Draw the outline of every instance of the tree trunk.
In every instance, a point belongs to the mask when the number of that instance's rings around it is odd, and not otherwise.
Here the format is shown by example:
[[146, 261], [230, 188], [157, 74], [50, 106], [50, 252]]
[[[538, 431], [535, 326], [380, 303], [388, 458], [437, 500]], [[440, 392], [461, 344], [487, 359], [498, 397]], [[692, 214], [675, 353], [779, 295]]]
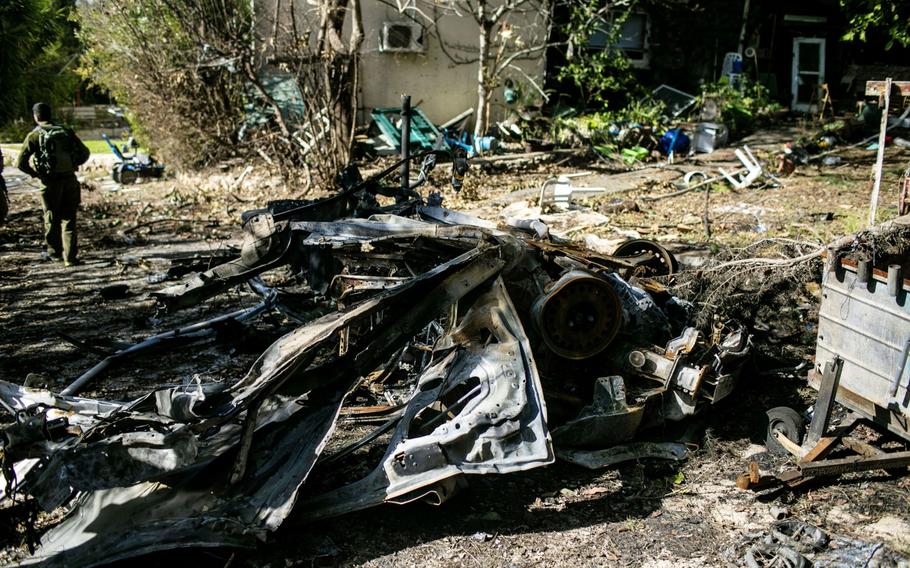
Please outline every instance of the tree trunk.
[[490, 103], [490, 90], [489, 86], [491, 83], [489, 74], [490, 42], [492, 29], [492, 25], [484, 19], [480, 24], [478, 74], [478, 83], [477, 87], [478, 97], [477, 108], [475, 114], [476, 119], [474, 134], [475, 138], [486, 135], [488, 127], [487, 120], [487, 108]]

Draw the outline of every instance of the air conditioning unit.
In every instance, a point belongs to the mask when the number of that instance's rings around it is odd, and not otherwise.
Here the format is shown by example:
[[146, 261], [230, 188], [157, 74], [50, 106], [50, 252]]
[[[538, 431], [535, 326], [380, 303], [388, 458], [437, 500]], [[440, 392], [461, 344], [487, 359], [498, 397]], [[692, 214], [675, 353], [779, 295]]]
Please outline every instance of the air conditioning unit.
[[422, 52], [426, 49], [424, 37], [424, 30], [422, 26], [413, 22], [384, 22], [382, 26], [380, 38], [380, 52]]

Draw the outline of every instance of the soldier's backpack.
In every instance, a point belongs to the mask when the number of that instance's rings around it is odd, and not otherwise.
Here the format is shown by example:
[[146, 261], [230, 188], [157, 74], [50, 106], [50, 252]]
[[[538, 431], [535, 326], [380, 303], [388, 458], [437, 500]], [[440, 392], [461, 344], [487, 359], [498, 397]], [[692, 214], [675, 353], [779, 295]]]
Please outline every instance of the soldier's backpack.
[[76, 150], [74, 136], [70, 130], [61, 126], [50, 125], [39, 127], [39, 147], [35, 157], [36, 169], [40, 174], [45, 176], [50, 175], [76, 172], [77, 166], [75, 155]]

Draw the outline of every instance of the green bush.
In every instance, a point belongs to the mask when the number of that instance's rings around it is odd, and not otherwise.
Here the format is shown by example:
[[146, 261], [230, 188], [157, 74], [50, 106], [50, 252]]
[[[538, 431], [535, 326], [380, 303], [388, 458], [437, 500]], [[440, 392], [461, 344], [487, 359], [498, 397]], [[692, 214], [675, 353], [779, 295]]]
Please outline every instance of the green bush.
[[609, 100], [617, 97], [627, 99], [641, 90], [633, 73], [628, 59], [620, 49], [593, 49], [587, 46], [594, 33], [605, 34], [607, 46], [618, 41], [622, 25], [632, 11], [635, 1], [605, 6], [601, 0], [580, 0], [571, 4], [570, 21], [567, 32], [568, 37], [567, 62], [558, 72], [557, 78], [561, 80], [570, 79], [580, 91], [585, 106], [606, 108]]
[[733, 138], [739, 138], [749, 133], [760, 123], [780, 108], [779, 104], [770, 100], [768, 96], [768, 89], [759, 83], [743, 78], [741, 87], [737, 87], [729, 84], [725, 79], [718, 82], [704, 85], [695, 108], [699, 109], [709, 99], [715, 101], [720, 111], [720, 121], [727, 125]]
[[35, 127], [34, 121], [19, 118], [8, 122], [0, 128], [0, 142], [10, 144], [18, 144], [22, 142], [30, 131]]
[[201, 165], [233, 156], [238, 143], [237, 132], [244, 118], [245, 82], [240, 58], [229, 56], [235, 53], [248, 54], [252, 25], [249, 0], [195, 0], [191, 2], [172, 2], [168, 0], [95, 0], [80, 4], [81, 37], [86, 48], [80, 71], [95, 83], [110, 91], [119, 102], [130, 109], [128, 119], [142, 143], [154, 142], [164, 161], [183, 166]]
[[[669, 123], [664, 113], [664, 105], [648, 100], [634, 102], [621, 109], [604, 111], [565, 118], [561, 119], [558, 125], [558, 130], [571, 132], [594, 145], [606, 149], [616, 149], [615, 131], [618, 126], [638, 125], [654, 132], [660, 132], [667, 128]], [[561, 138], [569, 138], [564, 134]]]

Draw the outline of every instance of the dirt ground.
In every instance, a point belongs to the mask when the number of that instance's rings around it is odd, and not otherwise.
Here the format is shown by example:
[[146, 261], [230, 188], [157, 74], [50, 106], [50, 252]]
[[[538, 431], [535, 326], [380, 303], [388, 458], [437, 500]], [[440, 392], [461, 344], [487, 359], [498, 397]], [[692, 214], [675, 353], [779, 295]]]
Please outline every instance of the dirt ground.
[[[736, 489], [734, 481], [752, 459], [770, 473], [786, 463], [764, 452], [763, 410], [784, 404], [803, 410], [815, 400], [802, 375], [769, 372], [760, 362], [745, 372], [739, 394], [687, 426], [694, 437], [690, 459], [681, 464], [641, 462], [594, 472], [563, 463], [525, 473], [471, 478], [468, 488], [440, 507], [425, 505], [385, 506], [312, 525], [292, 516], [270, 540], [253, 551], [180, 551], [148, 559], [154, 565], [195, 563], [201, 566], [674, 566], [742, 565], [746, 546], [765, 535], [777, 517], [801, 520], [840, 538], [832, 545], [844, 565], [908, 565], [910, 554], [910, 475], [881, 472], [851, 474], [834, 483], [810, 485], [799, 490], [756, 493]], [[105, 160], [95, 158], [88, 174], [79, 224], [82, 265], [70, 268], [42, 260], [41, 208], [37, 188], [10, 166], [3, 172], [10, 190], [10, 215], [0, 234], [0, 379], [59, 390], [107, 354], [151, 335], [255, 303], [253, 294], [238, 289], [178, 314], [160, 314], [147, 294], [168, 284], [164, 279], [175, 261], [205, 266], [240, 242], [239, 214], [273, 199], [296, 196], [295, 192], [263, 171], [246, 172], [239, 164], [210, 174], [188, 174], [122, 188], [108, 179]], [[778, 187], [753, 187], [735, 191], [722, 182], [705, 191], [646, 201], [678, 190], [673, 184], [686, 172], [700, 170], [712, 177], [719, 167], [737, 169], [731, 148], [664, 167], [621, 173], [618, 165], [559, 157], [542, 163], [475, 163], [465, 192], [459, 195], [444, 186], [445, 171], [435, 176], [448, 206], [499, 222], [537, 206], [542, 183], [561, 174], [588, 172], [571, 183], [607, 190], [569, 212], [543, 211], [555, 235], [605, 249], [633, 236], [657, 240], [677, 252], [684, 265], [695, 266], [712, 254], [765, 239], [790, 239], [819, 244], [866, 226], [873, 152], [860, 148], [842, 152], [840, 164], [801, 166]], [[90, 385], [83, 395], [126, 400], [158, 385], [175, 383], [195, 374], [206, 380], [235, 380], [290, 322], [271, 313], [255, 323], [255, 333], [227, 334], [208, 347], [140, 359]], [[896, 216], [898, 180], [910, 159], [907, 148], [888, 148], [878, 218]], [[803, 132], [795, 124], [757, 133], [744, 141], [760, 159], [771, 162], [783, 145]], [[24, 552], [9, 529], [0, 561], [8, 562]], [[127, 284], [127, 294], [105, 299], [99, 290], [115, 284]], [[678, 431], [652, 432], [655, 439], [673, 439]], [[622, 200], [635, 200], [634, 210], [620, 210]], [[796, 354], [812, 355], [804, 346], [794, 346]]]

